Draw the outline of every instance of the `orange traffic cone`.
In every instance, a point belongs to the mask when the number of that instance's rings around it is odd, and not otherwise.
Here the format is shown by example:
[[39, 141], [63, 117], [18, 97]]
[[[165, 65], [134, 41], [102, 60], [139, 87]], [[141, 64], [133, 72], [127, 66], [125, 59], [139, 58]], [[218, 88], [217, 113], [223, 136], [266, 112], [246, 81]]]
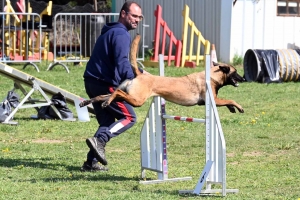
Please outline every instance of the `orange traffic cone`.
[[217, 61], [217, 57], [216, 53], [215, 46], [213, 43], [211, 46], [211, 67], [213, 67], [213, 62], [217, 62], [215, 63], [219, 62]]

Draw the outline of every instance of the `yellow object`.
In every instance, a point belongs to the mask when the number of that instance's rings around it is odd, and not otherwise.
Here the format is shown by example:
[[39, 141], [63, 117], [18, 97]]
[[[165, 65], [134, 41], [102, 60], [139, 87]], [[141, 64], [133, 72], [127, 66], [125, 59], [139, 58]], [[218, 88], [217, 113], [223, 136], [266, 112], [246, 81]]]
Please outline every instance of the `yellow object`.
[[[12, 6], [11, 7], [11, 3], [10, 0], [6, 0], [6, 10], [5, 12], [9, 14], [6, 15], [5, 24], [5, 26], [9, 26], [10, 24], [10, 16], [12, 16], [8, 13], [16, 13], [15, 12]], [[19, 23], [20, 21], [19, 17], [15, 14], [13, 14], [13, 16], [15, 19], [15, 21]]]
[[[40, 43], [42, 48], [41, 52], [42, 60], [46, 60], [48, 59], [49, 39], [49, 33], [46, 31], [42, 32], [42, 34], [37, 34], [36, 39], [36, 45], [34, 49], [37, 49], [38, 52], [38, 50]], [[49, 1], [47, 6], [40, 14], [40, 18], [38, 17], [35, 18], [35, 22], [36, 21], [42, 22], [39, 20], [42, 19], [43, 15], [46, 15], [51, 16], [52, 14], [52, 1]]]
[[[51, 16], [52, 14], [52, 1], [50, 1], [49, 0], [48, 5], [40, 14], [41, 18], [44, 14], [45, 15]], [[37, 21], [39, 21], [39, 18], [37, 17], [34, 19]]]
[[[4, 43], [8, 46], [5, 50], [4, 53], [8, 56], [10, 56], [12, 52], [13, 57], [14, 56], [16, 52], [15, 53], [16, 47], [16, 32], [14, 31], [6, 31], [5, 29], [4, 34]], [[6, 0], [6, 11], [4, 12], [8, 13], [6, 15], [5, 22], [4, 26], [8, 27], [13, 26], [15, 26], [20, 23], [20, 20], [18, 16], [16, 15], [14, 10], [12, 6], [11, 7], [11, 2], [8, 0]], [[10, 18], [13, 16], [14, 20]]]
[[[182, 68], [185, 64], [186, 60], [188, 61], [192, 61], [196, 60], [196, 65], [199, 65], [199, 61], [201, 60], [205, 60], [205, 56], [203, 56], [207, 54], [210, 54], [210, 42], [203, 37], [201, 33], [190, 18], [189, 15], [189, 8], [186, 4], [185, 7], [182, 13], [184, 19], [183, 30], [183, 34], [182, 39], [183, 37], [182, 53], [181, 66]], [[198, 36], [197, 50], [196, 55], [192, 55], [193, 51], [194, 38], [194, 34]], [[188, 30], [189, 26], [191, 27], [190, 38], [189, 54], [187, 56], [186, 54], [188, 34]], [[200, 56], [200, 51], [201, 43], [204, 45], [204, 55], [201, 55]]]

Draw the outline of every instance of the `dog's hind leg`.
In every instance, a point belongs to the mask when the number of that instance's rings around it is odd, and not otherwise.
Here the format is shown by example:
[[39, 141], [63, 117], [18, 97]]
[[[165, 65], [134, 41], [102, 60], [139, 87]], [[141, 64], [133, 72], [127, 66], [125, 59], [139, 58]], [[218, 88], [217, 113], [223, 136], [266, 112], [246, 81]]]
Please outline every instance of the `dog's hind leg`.
[[104, 108], [108, 106], [113, 100], [119, 101], [121, 100], [125, 101], [131, 105], [135, 107], [139, 107], [143, 105], [147, 99], [145, 97], [145, 99], [138, 97], [141, 99], [137, 99], [123, 91], [124, 90], [118, 89], [116, 90], [115, 90], [109, 98], [109, 99], [102, 103], [102, 108]]
[[100, 95], [95, 97], [88, 100], [85, 100], [80, 103], [79, 106], [82, 107], [86, 106], [91, 103], [100, 102], [107, 101], [111, 95], [112, 94], [109, 94], [105, 95]]

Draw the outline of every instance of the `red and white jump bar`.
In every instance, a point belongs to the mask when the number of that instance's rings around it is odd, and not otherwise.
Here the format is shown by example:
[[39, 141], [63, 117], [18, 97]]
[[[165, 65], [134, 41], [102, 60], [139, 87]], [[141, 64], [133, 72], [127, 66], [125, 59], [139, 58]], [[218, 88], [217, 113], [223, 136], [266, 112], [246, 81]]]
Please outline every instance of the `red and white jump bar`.
[[188, 117], [174, 116], [166, 115], [162, 115], [162, 118], [167, 119], [177, 120], [179, 121], [194, 122], [201, 123], [205, 123], [205, 119], [201, 119]]

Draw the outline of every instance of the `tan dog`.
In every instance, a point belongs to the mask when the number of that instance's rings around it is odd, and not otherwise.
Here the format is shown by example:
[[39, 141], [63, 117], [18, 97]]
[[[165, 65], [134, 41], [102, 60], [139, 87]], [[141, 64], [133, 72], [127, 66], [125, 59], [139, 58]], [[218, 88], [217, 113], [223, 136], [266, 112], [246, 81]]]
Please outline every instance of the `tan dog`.
[[[135, 107], [139, 107], [143, 105], [148, 98], [154, 96], [161, 96], [166, 100], [184, 106], [205, 105], [206, 84], [205, 81], [205, 71], [195, 73], [181, 77], [165, 77], [142, 73], [138, 70], [136, 60], [136, 53], [138, 44], [140, 37], [138, 34], [132, 42], [130, 57], [136, 77], [132, 80], [126, 80], [111, 94], [98, 96], [89, 100], [86, 100], [80, 103], [81, 108], [91, 103], [99, 102], [103, 102], [102, 105], [103, 108], [107, 107], [113, 100], [118, 101], [125, 101]], [[239, 75], [234, 67], [230, 65], [214, 63], [215, 66], [211, 68], [211, 86], [215, 101], [217, 106], [227, 106], [231, 113], [235, 113], [235, 106], [241, 114], [244, 112], [243, 107], [233, 100], [226, 100], [217, 98], [218, 90], [222, 87], [228, 85], [238, 86], [238, 82], [243, 82], [244, 78]]]

